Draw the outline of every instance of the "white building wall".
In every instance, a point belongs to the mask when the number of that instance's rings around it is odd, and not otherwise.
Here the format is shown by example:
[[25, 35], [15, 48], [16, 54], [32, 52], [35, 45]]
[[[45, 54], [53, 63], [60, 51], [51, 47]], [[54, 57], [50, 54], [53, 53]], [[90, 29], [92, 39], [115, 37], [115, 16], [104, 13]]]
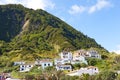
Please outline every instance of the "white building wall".
[[88, 51], [87, 53], [89, 58], [90, 57], [101, 59], [101, 55], [99, 53], [92, 51]]
[[[72, 53], [70, 52], [62, 52], [60, 53], [61, 59], [68, 60], [72, 60]], [[64, 54], [65, 53], [67, 54]]]
[[74, 56], [73, 59], [74, 63], [72, 64], [75, 64], [75, 61], [81, 63], [83, 63], [88, 64], [84, 57], [82, 56]]
[[86, 74], [93, 75], [97, 73], [99, 73], [98, 68], [92, 68], [90, 69], [86, 68], [82, 68], [78, 71], [78, 75], [82, 75], [83, 73]]
[[14, 65], [21, 65], [26, 63], [21, 61], [19, 62], [14, 62]]
[[35, 66], [33, 65], [20, 65], [20, 72], [23, 72], [30, 71], [31, 68]]
[[66, 66], [62, 65], [64, 66], [60, 65], [62, 66], [56, 66], [57, 71], [60, 70], [72, 70], [72, 68], [69, 64], [69, 66]]
[[41, 65], [43, 69], [49, 66], [53, 66], [53, 63], [51, 62], [42, 62]]

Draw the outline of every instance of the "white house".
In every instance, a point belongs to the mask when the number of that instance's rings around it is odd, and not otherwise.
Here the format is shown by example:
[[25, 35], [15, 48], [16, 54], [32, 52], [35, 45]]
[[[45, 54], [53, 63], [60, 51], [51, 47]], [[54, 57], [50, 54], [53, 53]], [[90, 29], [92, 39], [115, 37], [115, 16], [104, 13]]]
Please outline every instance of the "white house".
[[26, 72], [31, 70], [34, 66], [34, 64], [29, 63], [27, 64], [21, 64], [20, 67], [20, 72]]
[[70, 65], [58, 64], [56, 66], [57, 71], [58, 70], [66, 70], [71, 71], [72, 70], [72, 66]]
[[83, 49], [79, 50], [78, 50], [74, 52], [74, 56], [83, 56], [83, 57], [87, 56], [86, 52], [87, 54], [87, 51]]
[[93, 66], [91, 66], [84, 68], [79, 68], [81, 69], [73, 73], [69, 73], [68, 75], [73, 76], [77, 75], [75, 76], [81, 76], [79, 75], [85, 74], [94, 75], [99, 73], [99, 72], [98, 68]]
[[82, 49], [74, 52], [74, 56], [79, 56], [88, 57], [101, 59], [101, 55], [95, 50], [92, 49], [87, 51]]
[[55, 65], [60, 64], [62, 64], [71, 63], [71, 60], [65, 60], [67, 59], [63, 60], [65, 59], [55, 59], [54, 62]]
[[53, 62], [48, 59], [45, 59], [40, 61], [41, 66], [43, 69], [49, 66], [53, 66]]
[[85, 61], [85, 57], [81, 56], [74, 56], [73, 59], [73, 61], [71, 61], [71, 65], [72, 64], [78, 63], [76, 62], [88, 64], [86, 60]]
[[35, 62], [35, 65], [41, 66], [43, 69], [49, 66], [53, 66], [53, 62], [49, 59], [44, 59], [40, 60], [36, 60]]
[[13, 63], [15, 64], [13, 65], [21, 65], [26, 63], [23, 61], [17, 61]]
[[71, 52], [64, 51], [60, 53], [60, 55], [61, 59], [68, 60], [72, 60], [73, 57]]
[[96, 51], [94, 50], [91, 50], [87, 51], [88, 58], [89, 57], [101, 59], [101, 55]]
[[90, 66], [86, 68], [81, 68], [78, 72], [79, 75], [86, 74], [93, 75], [99, 73], [99, 72], [98, 68], [93, 66]]
[[60, 64], [64, 64], [64, 63], [63, 59], [57, 58], [59, 59], [54, 59], [54, 63], [55, 65]]

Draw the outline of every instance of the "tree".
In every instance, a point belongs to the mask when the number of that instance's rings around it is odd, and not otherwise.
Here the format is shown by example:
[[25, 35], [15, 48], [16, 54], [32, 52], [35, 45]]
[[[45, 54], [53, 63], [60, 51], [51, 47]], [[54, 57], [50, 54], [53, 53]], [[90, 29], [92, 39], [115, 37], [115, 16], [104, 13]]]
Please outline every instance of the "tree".
[[60, 80], [61, 77], [65, 75], [63, 71], [60, 70], [56, 72], [55, 75], [57, 79], [58, 80]]
[[82, 74], [82, 76], [81, 76], [83, 80], [89, 80], [90, 75], [88, 74]]
[[45, 68], [45, 71], [53, 73], [51, 72], [55, 71], [57, 70], [53, 67], [53, 66], [49, 66]]
[[103, 70], [103, 71], [99, 73], [99, 74], [96, 78], [96, 80], [115, 80], [116, 79], [118, 74], [115, 72], [111, 70]]
[[73, 69], [80, 69], [81, 67], [80, 63], [75, 63], [77, 64], [73, 64]]
[[87, 58], [88, 64], [88, 65], [95, 66], [97, 64], [98, 60], [99, 59], [93, 58]]
[[120, 55], [116, 55], [114, 59], [115, 61], [115, 63], [120, 63]]
[[32, 75], [26, 75], [25, 78], [25, 80], [32, 80], [36, 78]]
[[116, 80], [120, 80], [120, 75], [119, 73]]
[[107, 59], [108, 57], [108, 55], [104, 54], [102, 54], [101, 57], [103, 59]]

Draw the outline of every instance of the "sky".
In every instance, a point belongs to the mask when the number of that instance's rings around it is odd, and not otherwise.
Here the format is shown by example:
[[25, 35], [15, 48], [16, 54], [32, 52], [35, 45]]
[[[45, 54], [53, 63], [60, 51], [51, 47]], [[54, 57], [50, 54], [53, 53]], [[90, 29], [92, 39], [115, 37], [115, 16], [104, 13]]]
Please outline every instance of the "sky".
[[9, 4], [21, 4], [26, 7], [31, 8], [36, 10], [37, 9], [41, 9], [45, 10], [50, 13], [58, 17], [73, 27], [77, 30], [80, 31], [86, 35], [87, 35], [90, 37], [95, 39], [97, 43], [101, 45], [106, 49], [110, 51], [113, 51], [120, 54], [120, 18], [120, 0], [0, 0], [0, 5]]

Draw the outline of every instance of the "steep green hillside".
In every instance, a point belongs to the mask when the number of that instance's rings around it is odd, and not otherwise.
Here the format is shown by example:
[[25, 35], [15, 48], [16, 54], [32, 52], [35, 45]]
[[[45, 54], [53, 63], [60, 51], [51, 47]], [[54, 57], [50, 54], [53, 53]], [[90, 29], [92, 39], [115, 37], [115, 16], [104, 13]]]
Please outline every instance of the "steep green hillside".
[[25, 12], [23, 7], [19, 5], [18, 6], [16, 5], [9, 5], [5, 6], [0, 6], [0, 40], [9, 41], [11, 41], [9, 40], [13, 38], [18, 34], [19, 34], [20, 31], [24, 23]]
[[[83, 48], [88, 48], [92, 47], [99, 48], [103, 49], [102, 48], [99, 44], [97, 44], [95, 40], [91, 38], [76, 30], [69, 25], [58, 18], [40, 9], [38, 10], [34, 10], [26, 8], [21, 5], [14, 5], [11, 4], [7, 5], [1, 5], [0, 8], [0, 48], [0, 54], [7, 55], [11, 55], [12, 57], [16, 57], [25, 58], [21, 56], [26, 54], [35, 58], [42, 53], [50, 54], [51, 53], [53, 54], [58, 52], [66, 48], [68, 48], [71, 50], [75, 50]], [[6, 45], [3, 45], [4, 44]]]

